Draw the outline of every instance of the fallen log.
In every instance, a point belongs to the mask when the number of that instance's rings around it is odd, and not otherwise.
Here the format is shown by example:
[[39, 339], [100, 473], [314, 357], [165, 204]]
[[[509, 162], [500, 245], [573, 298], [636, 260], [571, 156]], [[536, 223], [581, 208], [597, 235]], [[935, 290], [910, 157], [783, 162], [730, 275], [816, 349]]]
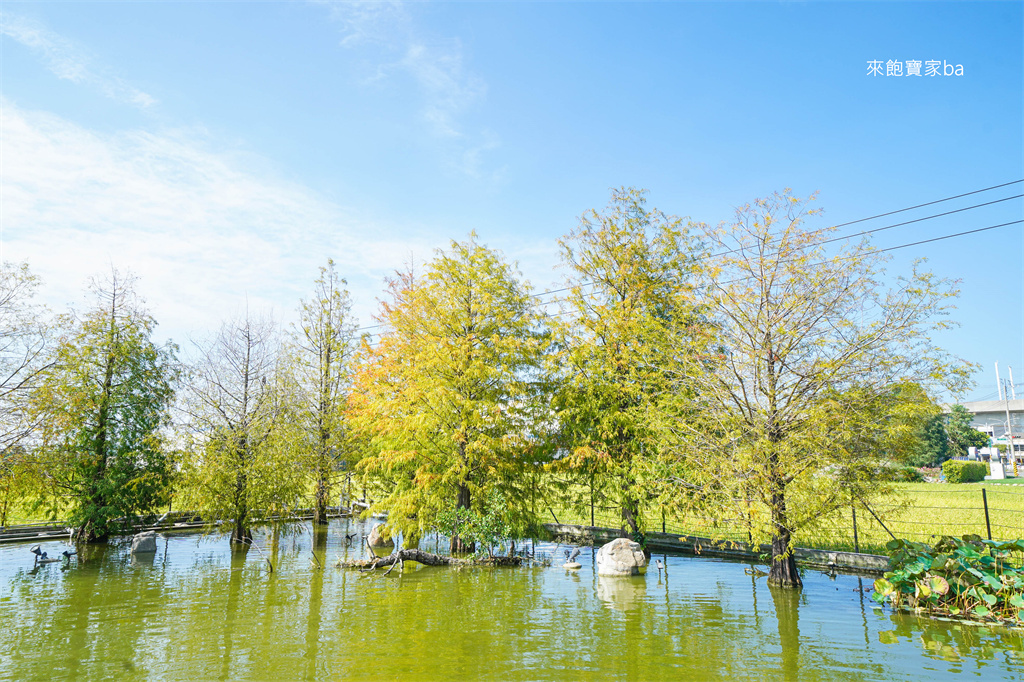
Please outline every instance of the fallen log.
[[415, 548], [398, 550], [387, 556], [366, 560], [338, 561], [336, 567], [349, 568], [357, 568], [361, 570], [373, 570], [379, 568], [392, 566], [403, 561], [414, 561], [427, 566], [517, 566], [521, 564], [522, 558], [517, 556], [509, 557], [501, 556], [476, 559], [444, 556], [431, 553]]

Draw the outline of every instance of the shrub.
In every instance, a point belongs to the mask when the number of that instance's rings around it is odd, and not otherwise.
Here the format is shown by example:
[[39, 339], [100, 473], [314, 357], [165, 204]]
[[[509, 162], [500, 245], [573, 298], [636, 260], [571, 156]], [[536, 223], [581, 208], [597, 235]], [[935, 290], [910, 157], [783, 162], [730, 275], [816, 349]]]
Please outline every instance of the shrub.
[[915, 467], [893, 462], [885, 462], [875, 467], [873, 471], [874, 478], [881, 481], [904, 482], [924, 482], [924, 478], [921, 472]]
[[918, 468], [911, 466], [895, 466], [892, 472], [892, 480], [898, 482], [924, 482], [924, 476]]
[[969, 483], [982, 481], [989, 472], [988, 464], [981, 462], [958, 460], [948, 460], [942, 464], [943, 472], [948, 483]]

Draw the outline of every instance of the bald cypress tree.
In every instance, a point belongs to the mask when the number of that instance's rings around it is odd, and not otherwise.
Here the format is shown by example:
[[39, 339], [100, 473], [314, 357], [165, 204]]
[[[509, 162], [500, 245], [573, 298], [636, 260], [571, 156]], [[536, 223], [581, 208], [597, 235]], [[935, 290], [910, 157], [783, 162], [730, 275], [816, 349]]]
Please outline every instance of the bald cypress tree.
[[[369, 445], [362, 467], [366, 474], [383, 483], [387, 492], [376, 506], [389, 512], [388, 526], [415, 538], [432, 528], [446, 510], [472, 510], [483, 514], [489, 499], [502, 499], [506, 509], [505, 522], [513, 533], [521, 532], [535, 520], [530, 515], [528, 473], [540, 467], [543, 446], [531, 433], [545, 413], [540, 382], [540, 364], [547, 342], [525, 283], [501, 254], [478, 243], [474, 234], [465, 242], [452, 242], [448, 251], [439, 251], [420, 276], [404, 271], [391, 284], [391, 298], [382, 304], [380, 321], [385, 329], [376, 347], [366, 347], [352, 395], [352, 412], [355, 424]], [[455, 534], [451, 548], [457, 552], [471, 548]]]

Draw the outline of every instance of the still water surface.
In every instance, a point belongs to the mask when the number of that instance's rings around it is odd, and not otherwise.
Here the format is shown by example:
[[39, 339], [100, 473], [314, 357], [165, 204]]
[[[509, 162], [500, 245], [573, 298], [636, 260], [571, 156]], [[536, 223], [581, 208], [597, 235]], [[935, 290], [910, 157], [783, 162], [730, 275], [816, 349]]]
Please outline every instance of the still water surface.
[[[359, 555], [359, 547], [345, 547], [345, 533], [368, 531], [363, 521], [335, 520], [327, 533], [314, 537], [308, 523], [256, 536], [276, 570], [270, 575], [259, 550], [232, 552], [225, 536], [174, 535], [161, 539], [155, 557], [132, 559], [124, 545], [100, 548], [65, 565], [53, 563], [34, 570], [28, 544], [0, 546], [0, 680], [414, 680], [875, 680], [1024, 680], [1024, 638], [1019, 631], [958, 625], [880, 610], [869, 598], [870, 580], [847, 576], [832, 578], [808, 570], [804, 591], [770, 590], [763, 579], [744, 574], [744, 564], [680, 556], [666, 556], [667, 577], [654, 570], [637, 578], [598, 578], [590, 549], [583, 549], [580, 572], [560, 569], [561, 553], [554, 544], [537, 544], [536, 555], [556, 557], [550, 567], [479, 569], [422, 568], [385, 576], [335, 568], [338, 557]], [[43, 546], [53, 556], [65, 547], [54, 541]]]

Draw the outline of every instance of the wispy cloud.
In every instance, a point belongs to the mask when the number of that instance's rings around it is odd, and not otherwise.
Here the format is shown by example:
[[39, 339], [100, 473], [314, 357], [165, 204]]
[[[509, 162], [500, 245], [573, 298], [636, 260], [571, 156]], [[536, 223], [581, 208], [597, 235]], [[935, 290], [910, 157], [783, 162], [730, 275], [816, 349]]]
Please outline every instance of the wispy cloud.
[[250, 305], [274, 308], [282, 318], [290, 316], [301, 296], [306, 296], [319, 266], [332, 256], [349, 282], [359, 318], [368, 320], [381, 289], [381, 281], [414, 252], [418, 258], [428, 257], [438, 240], [420, 235], [391, 235], [387, 228], [362, 219], [304, 186], [275, 177], [266, 160], [215, 147], [201, 131], [95, 133], [53, 114], [23, 110], [7, 100], [0, 100], [0, 125], [3, 129], [2, 214], [5, 259], [25, 261], [44, 279], [48, 303], [58, 308], [79, 298], [84, 280], [114, 265], [130, 268], [140, 275], [142, 288], [164, 332], [176, 338], [212, 330], [247, 301]]
[[0, 16], [0, 33], [31, 49], [40, 56], [48, 69], [59, 78], [78, 84], [95, 88], [111, 99], [124, 102], [143, 109], [156, 105], [156, 99], [150, 95], [129, 85], [122, 79], [109, 73], [103, 68], [96, 65], [95, 60], [76, 44], [33, 20], [3, 12]]
[[317, 4], [329, 7], [331, 17], [341, 28], [341, 46], [350, 49], [365, 49], [373, 54], [366, 67], [364, 84], [380, 84], [400, 75], [410, 77], [415, 84], [419, 99], [419, 116], [432, 137], [445, 145], [452, 152], [449, 162], [467, 175], [479, 176], [483, 174], [483, 154], [500, 147], [500, 139], [493, 131], [485, 129], [474, 130], [464, 122], [468, 112], [485, 99], [487, 88], [485, 81], [465, 67], [462, 46], [459, 40], [428, 35], [419, 28], [404, 4], [400, 2], [337, 2], [329, 0], [318, 0]]

